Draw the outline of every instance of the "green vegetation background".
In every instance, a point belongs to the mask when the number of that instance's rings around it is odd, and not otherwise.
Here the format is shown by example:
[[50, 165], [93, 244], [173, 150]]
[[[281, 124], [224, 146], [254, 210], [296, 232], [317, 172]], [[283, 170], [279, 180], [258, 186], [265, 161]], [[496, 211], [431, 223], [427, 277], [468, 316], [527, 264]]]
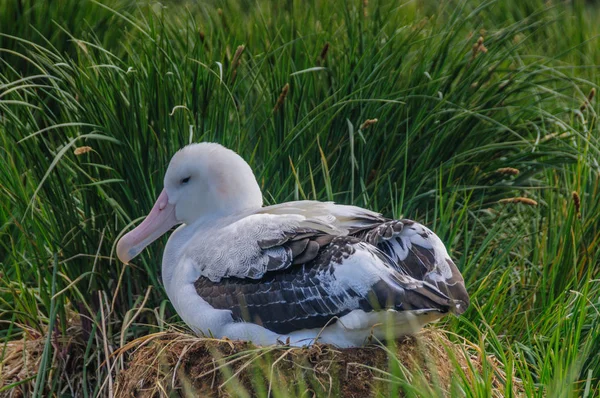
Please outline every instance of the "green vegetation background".
[[[413, 218], [429, 225], [448, 246], [464, 276], [474, 304], [465, 315], [439, 325], [474, 343], [486, 355], [494, 357], [514, 380], [499, 388], [500, 394], [511, 396], [516, 381], [522, 393], [531, 396], [598, 396], [600, 372], [600, 143], [595, 92], [600, 82], [599, 3], [591, 1], [347, 1], [178, 1], [158, 2], [66, 0], [58, 1], [8, 0], [0, 3], [0, 334], [3, 342], [24, 338], [45, 340], [40, 374], [27, 381], [29, 394], [88, 396], [106, 393], [106, 353], [129, 341], [180, 322], [168, 303], [160, 282], [160, 261], [165, 239], [151, 246], [130, 267], [117, 262], [113, 251], [118, 237], [146, 214], [162, 187], [163, 173], [172, 154], [190, 141], [217, 141], [239, 152], [253, 167], [268, 203], [300, 199], [330, 200], [372, 208], [389, 216]], [[82, 353], [68, 369], [53, 340], [71, 333], [75, 324], [86, 331]], [[493, 393], [492, 369], [483, 368], [474, 379], [456, 378], [456, 391], [468, 396], [487, 396]], [[381, 377], [410, 395], [436, 395], [436, 390], [404, 388], [410, 375], [393, 368]], [[14, 385], [0, 387], [7, 394]], [[378, 121], [365, 127], [366, 119]]]

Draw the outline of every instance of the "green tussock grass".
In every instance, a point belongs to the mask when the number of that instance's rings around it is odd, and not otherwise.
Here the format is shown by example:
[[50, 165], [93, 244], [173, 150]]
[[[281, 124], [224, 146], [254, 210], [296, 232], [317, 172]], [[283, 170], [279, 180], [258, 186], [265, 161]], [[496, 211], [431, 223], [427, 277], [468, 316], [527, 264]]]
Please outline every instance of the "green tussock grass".
[[[590, 91], [598, 89], [600, 60], [598, 4], [582, 1], [350, 1], [193, 1], [137, 2], [124, 0], [40, 2], [31, 0], [8, 0], [0, 6], [0, 394], [35, 396], [109, 396], [114, 389], [118, 372], [127, 367], [128, 356], [112, 354], [138, 338], [184, 326], [171, 307], [160, 282], [160, 261], [166, 237], [151, 246], [129, 266], [117, 262], [114, 251], [117, 239], [148, 212], [162, 187], [163, 174], [173, 153], [188, 142], [217, 141], [237, 151], [252, 165], [268, 204], [298, 199], [330, 200], [372, 208], [389, 216], [413, 218], [431, 227], [445, 242], [465, 278], [473, 306], [463, 315], [434, 326], [447, 329], [456, 345], [490, 359], [480, 366], [448, 361], [456, 376], [450, 386], [442, 386], [404, 367], [388, 347], [388, 363], [379, 370], [379, 395], [438, 396], [443, 392], [455, 396], [600, 396], [600, 141], [597, 98], [590, 99]], [[239, 385], [233, 368], [224, 365], [221, 376], [230, 380], [229, 394], [268, 396], [274, 355], [250, 360], [251, 384]], [[300, 396], [307, 388], [327, 397], [332, 391], [277, 377], [275, 396]], [[256, 358], [256, 351], [246, 347], [238, 354]], [[497, 368], [507, 375], [499, 385]], [[517, 168], [518, 174], [498, 169]]]

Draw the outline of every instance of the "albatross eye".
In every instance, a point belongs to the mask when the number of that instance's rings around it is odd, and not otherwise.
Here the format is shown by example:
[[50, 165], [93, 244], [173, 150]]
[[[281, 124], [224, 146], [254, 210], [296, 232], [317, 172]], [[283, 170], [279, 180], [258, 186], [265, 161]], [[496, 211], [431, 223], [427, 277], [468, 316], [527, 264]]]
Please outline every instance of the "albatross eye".
[[182, 186], [183, 185], [188, 183], [191, 177], [187, 177], [185, 179], [184, 177], [181, 181]]

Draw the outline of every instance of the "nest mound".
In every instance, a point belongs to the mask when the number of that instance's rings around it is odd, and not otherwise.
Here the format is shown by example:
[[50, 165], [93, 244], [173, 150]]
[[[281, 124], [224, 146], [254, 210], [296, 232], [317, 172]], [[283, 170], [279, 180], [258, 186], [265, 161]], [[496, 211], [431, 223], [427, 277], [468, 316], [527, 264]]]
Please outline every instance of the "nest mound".
[[47, 335], [43, 335], [31, 330], [27, 331], [22, 339], [8, 341], [0, 344], [0, 397], [13, 397], [17, 398], [32, 395], [47, 343], [52, 345], [51, 354], [45, 359], [53, 364], [48, 378], [52, 378], [54, 373], [64, 378], [76, 378], [81, 371], [81, 364], [83, 360], [85, 345], [81, 340], [81, 334], [77, 328], [71, 328], [69, 335], [60, 335], [56, 332], [49, 340]]
[[306, 348], [293, 348], [285, 346], [258, 347], [242, 342], [197, 337], [180, 333], [159, 333], [139, 339], [125, 346], [118, 354], [128, 356], [128, 366], [118, 376], [115, 391], [117, 397], [156, 397], [169, 396], [176, 391], [183, 396], [221, 397], [242, 396], [324, 396], [365, 397], [393, 392], [402, 394], [408, 391], [428, 391], [435, 396], [452, 396], [457, 390], [453, 378], [462, 383], [473, 383], [484, 367], [488, 368], [494, 390], [493, 395], [501, 396], [507, 377], [494, 358], [480, 356], [478, 347], [467, 342], [457, 344], [449, 340], [446, 332], [429, 327], [415, 336], [403, 338], [392, 345], [372, 345], [360, 348], [342, 349], [319, 344]]

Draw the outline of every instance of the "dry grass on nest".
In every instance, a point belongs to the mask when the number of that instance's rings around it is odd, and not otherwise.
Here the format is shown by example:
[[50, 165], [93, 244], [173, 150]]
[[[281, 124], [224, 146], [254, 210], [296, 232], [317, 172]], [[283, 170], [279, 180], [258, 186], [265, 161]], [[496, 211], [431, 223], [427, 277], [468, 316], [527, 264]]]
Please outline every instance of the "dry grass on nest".
[[[29, 396], [33, 391], [44, 350], [47, 340], [47, 336], [28, 330], [22, 339], [10, 341], [0, 345], [0, 397], [16, 397]], [[81, 333], [78, 326], [70, 328], [70, 333], [66, 335], [58, 335], [56, 332], [50, 340], [53, 349], [49, 360], [52, 364], [53, 369], [50, 373], [57, 373], [63, 378], [67, 377], [76, 378], [81, 369], [81, 363], [85, 347], [81, 339]], [[4, 391], [2, 387], [7, 387], [13, 385], [15, 386]]]
[[43, 351], [45, 342], [42, 338], [27, 340], [23, 339], [9, 342], [0, 348], [4, 350], [4, 356], [0, 362], [0, 387], [16, 383], [28, 379], [37, 374]]
[[[129, 344], [116, 354], [128, 356], [128, 367], [118, 375], [115, 391], [117, 397], [158, 397], [169, 396], [175, 389], [183, 396], [223, 397], [259, 395], [259, 389], [264, 388], [261, 395], [279, 390], [293, 397], [294, 391], [311, 392], [307, 396], [368, 397], [379, 391], [388, 391], [390, 378], [395, 378], [388, 371], [390, 363], [394, 361], [387, 348], [379, 345], [373, 345], [361, 348], [340, 349], [325, 345], [317, 345], [307, 348], [292, 348], [284, 346], [258, 347], [242, 342], [202, 338], [180, 333], [164, 332], [141, 338]], [[494, 396], [501, 396], [506, 380], [505, 372], [494, 358], [483, 358], [478, 347], [469, 343], [457, 344], [450, 341], [446, 332], [433, 328], [427, 328], [414, 337], [407, 337], [398, 341], [396, 353], [401, 371], [415, 388], [436, 386], [431, 391], [444, 396], [449, 396], [453, 377], [461, 377], [472, 381], [485, 364], [493, 373]]]
[[69, 307], [66, 307], [68, 329], [63, 335], [56, 328], [49, 339], [47, 328], [40, 331], [21, 324], [15, 324], [22, 332], [19, 339], [4, 341], [0, 342], [0, 398], [18, 398], [32, 395], [43, 357], [45, 347], [48, 342], [51, 346], [48, 351], [47, 364], [50, 368], [46, 378], [46, 385], [42, 386], [41, 395], [47, 396], [47, 388], [53, 377], [75, 380], [81, 376], [82, 365], [85, 347], [80, 316]]

